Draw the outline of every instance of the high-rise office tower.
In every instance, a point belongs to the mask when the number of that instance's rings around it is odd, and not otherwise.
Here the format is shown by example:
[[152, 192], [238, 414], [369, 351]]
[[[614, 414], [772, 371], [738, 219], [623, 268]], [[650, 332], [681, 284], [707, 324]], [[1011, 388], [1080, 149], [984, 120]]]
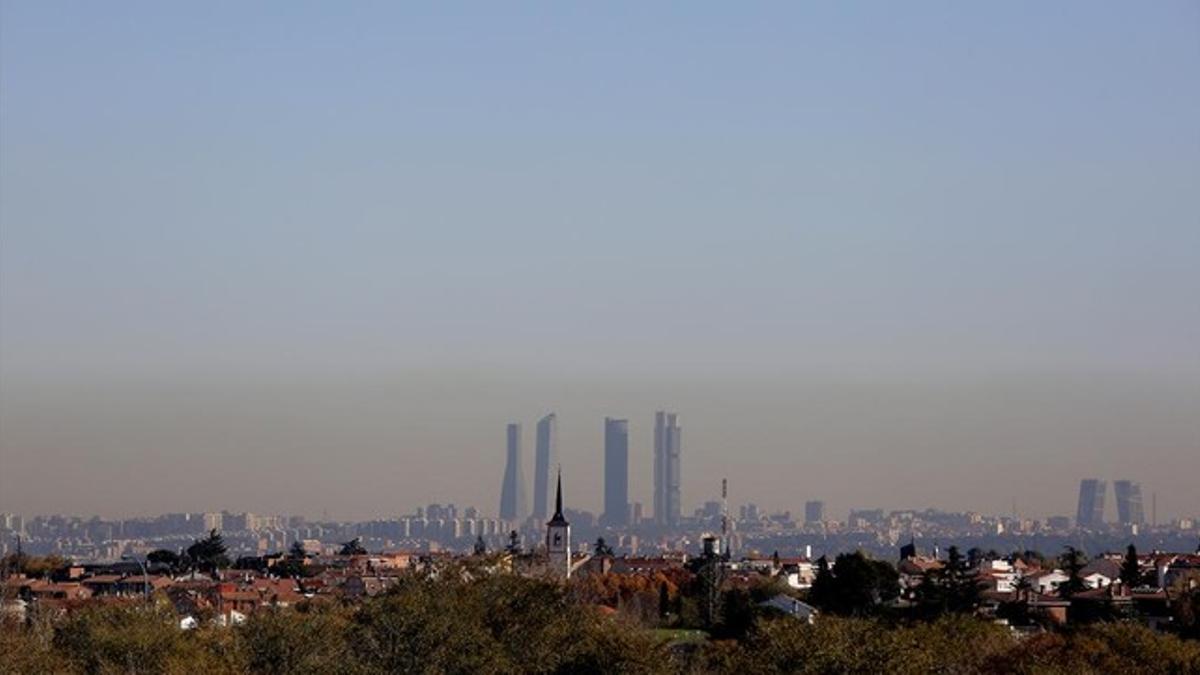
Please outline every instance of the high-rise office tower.
[[681, 430], [677, 414], [660, 411], [655, 416], [653, 492], [655, 524], [666, 526], [677, 526], [681, 516], [680, 481]]
[[1104, 523], [1104, 510], [1107, 482], [1102, 480], [1092, 479], [1085, 479], [1080, 482], [1080, 487], [1076, 523], [1077, 527], [1084, 528], [1098, 527]]
[[521, 424], [513, 423], [507, 426], [507, 457], [499, 513], [500, 518], [516, 522], [526, 517], [528, 513], [526, 502], [521, 453]]
[[1140, 483], [1128, 480], [1116, 480], [1114, 484], [1114, 491], [1117, 503], [1118, 519], [1122, 525], [1140, 525], [1144, 523], [1144, 517], [1142, 495]]
[[805, 523], [819, 523], [825, 521], [825, 505], [823, 501], [815, 500], [805, 502]]
[[549, 492], [550, 486], [548, 481], [551, 469], [557, 462], [557, 449], [556, 445], [557, 431], [556, 416], [553, 412], [539, 420], [536, 429], [535, 468], [533, 506], [533, 515], [540, 520], [545, 519], [548, 515]]
[[629, 452], [628, 445], [628, 420], [605, 418], [604, 435], [605, 450], [604, 461], [604, 501], [603, 524], [607, 526], [626, 526], [629, 521], [629, 505], [628, 484], [629, 480], [628, 463]]

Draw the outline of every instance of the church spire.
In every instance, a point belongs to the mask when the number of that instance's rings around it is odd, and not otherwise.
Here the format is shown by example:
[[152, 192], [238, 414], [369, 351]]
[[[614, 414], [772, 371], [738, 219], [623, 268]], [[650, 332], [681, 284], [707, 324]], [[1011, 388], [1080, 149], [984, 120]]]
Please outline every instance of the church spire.
[[555, 512], [550, 522], [553, 523], [566, 523], [566, 520], [563, 514], [562, 499], [561, 467], [558, 471], [555, 505]]

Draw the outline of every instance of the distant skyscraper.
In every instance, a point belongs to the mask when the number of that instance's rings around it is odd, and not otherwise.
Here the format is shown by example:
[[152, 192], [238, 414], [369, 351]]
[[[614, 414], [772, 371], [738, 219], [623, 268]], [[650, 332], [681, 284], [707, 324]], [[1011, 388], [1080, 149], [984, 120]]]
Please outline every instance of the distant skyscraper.
[[1104, 509], [1107, 483], [1103, 480], [1091, 479], [1083, 479], [1080, 484], [1078, 507], [1076, 521], [1077, 527], [1084, 528], [1098, 527], [1104, 523]]
[[815, 500], [805, 502], [805, 523], [819, 523], [825, 521], [825, 505], [823, 501]]
[[1142, 495], [1140, 483], [1127, 480], [1116, 480], [1114, 484], [1114, 491], [1117, 502], [1118, 520], [1123, 525], [1140, 525], [1144, 523], [1144, 517]]
[[629, 520], [629, 500], [628, 489], [629, 477], [628, 420], [605, 418], [604, 436], [605, 442], [604, 469], [604, 506], [603, 521], [606, 526], [626, 526]]
[[499, 515], [501, 519], [517, 522], [528, 515], [522, 466], [521, 447], [521, 424], [514, 423], [507, 426], [507, 457], [501, 499]]
[[660, 411], [655, 416], [653, 491], [655, 522], [660, 525], [669, 526], [678, 526], [681, 514], [681, 497], [680, 493], [681, 473], [681, 430], [677, 414]]
[[548, 516], [549, 488], [549, 477], [551, 469], [557, 462], [557, 431], [556, 416], [553, 412], [539, 420], [536, 429], [535, 467], [533, 506], [533, 515], [540, 520], [544, 519]]

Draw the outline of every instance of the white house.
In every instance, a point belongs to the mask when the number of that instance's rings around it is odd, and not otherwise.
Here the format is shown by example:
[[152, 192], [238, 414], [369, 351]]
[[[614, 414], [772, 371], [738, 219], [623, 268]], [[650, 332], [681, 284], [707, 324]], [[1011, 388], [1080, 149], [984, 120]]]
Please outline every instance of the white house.
[[1069, 580], [1070, 577], [1061, 570], [1056, 569], [1046, 573], [1035, 575], [1031, 579], [1033, 588], [1039, 593], [1044, 594], [1051, 594], [1057, 591], [1058, 587], [1063, 583]]

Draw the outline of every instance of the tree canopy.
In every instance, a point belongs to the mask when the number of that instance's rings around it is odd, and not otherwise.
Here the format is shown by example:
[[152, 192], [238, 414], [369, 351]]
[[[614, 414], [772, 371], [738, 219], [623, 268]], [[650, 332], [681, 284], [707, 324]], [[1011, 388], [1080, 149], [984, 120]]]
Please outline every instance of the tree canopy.
[[196, 568], [205, 572], [212, 572], [229, 567], [229, 557], [225, 554], [228, 550], [225, 546], [225, 539], [221, 537], [221, 533], [214, 530], [209, 531], [208, 536], [196, 540], [192, 545], [187, 548], [187, 557]]

